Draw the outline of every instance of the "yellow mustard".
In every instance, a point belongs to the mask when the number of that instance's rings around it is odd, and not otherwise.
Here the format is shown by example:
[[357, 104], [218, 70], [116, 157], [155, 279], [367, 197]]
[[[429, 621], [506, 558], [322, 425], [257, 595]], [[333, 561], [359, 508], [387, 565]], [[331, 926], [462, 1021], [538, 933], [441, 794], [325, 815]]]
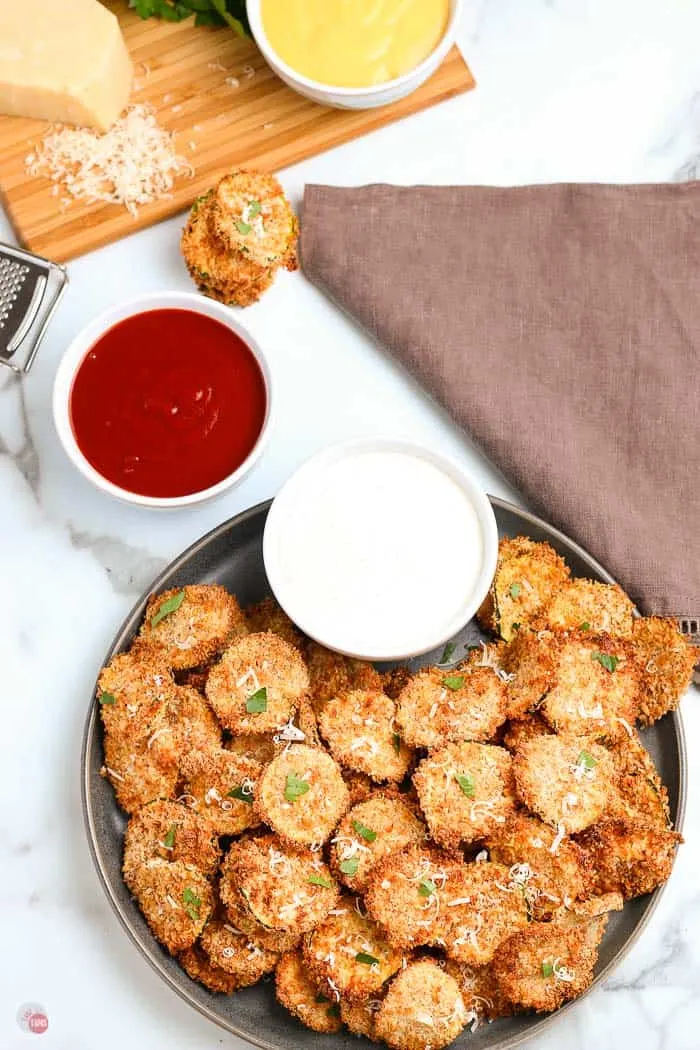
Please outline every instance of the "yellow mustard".
[[433, 51], [444, 34], [449, 16], [449, 0], [262, 0], [261, 9], [264, 30], [273, 49], [297, 73], [324, 84], [345, 87], [366, 87], [393, 79], [413, 69]]

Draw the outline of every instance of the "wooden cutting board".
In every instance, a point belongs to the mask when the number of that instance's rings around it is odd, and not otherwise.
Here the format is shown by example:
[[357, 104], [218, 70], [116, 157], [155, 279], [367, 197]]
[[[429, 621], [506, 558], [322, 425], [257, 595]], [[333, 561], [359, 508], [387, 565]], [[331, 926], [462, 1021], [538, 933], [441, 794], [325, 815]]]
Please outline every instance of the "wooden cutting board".
[[135, 67], [136, 82], [131, 101], [151, 104], [162, 126], [176, 133], [176, 149], [191, 160], [195, 176], [178, 178], [172, 197], [140, 208], [137, 217], [116, 205], [72, 203], [65, 207], [48, 179], [28, 176], [24, 160], [47, 132], [47, 123], [0, 116], [0, 192], [18, 237], [30, 249], [61, 263], [185, 209], [226, 171], [238, 166], [250, 166], [273, 172], [472, 88], [476, 84], [460, 52], [454, 47], [433, 77], [411, 96], [387, 107], [355, 112], [327, 109], [294, 93], [272, 73], [254, 44], [225, 29], [195, 28], [192, 21], [175, 24], [154, 20], [142, 21], [121, 1], [107, 3], [118, 14]]

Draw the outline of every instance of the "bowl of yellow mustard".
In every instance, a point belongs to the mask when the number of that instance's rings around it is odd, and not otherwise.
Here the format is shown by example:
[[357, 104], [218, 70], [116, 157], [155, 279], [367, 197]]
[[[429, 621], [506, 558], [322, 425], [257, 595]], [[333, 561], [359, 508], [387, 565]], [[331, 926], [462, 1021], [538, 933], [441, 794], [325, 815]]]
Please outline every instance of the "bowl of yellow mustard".
[[338, 108], [357, 109], [378, 107], [396, 101], [418, 88], [438, 67], [454, 42], [456, 30], [464, 0], [247, 0], [248, 17], [255, 40], [267, 62], [278, 76], [297, 92], [320, 103]]

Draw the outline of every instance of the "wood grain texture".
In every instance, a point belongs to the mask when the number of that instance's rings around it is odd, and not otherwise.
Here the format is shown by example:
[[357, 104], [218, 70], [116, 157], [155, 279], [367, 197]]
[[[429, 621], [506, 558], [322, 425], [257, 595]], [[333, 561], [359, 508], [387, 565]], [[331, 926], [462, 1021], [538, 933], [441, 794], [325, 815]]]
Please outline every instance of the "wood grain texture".
[[[27, 175], [24, 159], [40, 142], [48, 127], [45, 122], [0, 116], [0, 193], [18, 237], [27, 247], [58, 262], [64, 262], [181, 211], [229, 169], [245, 165], [273, 172], [472, 88], [476, 84], [460, 52], [454, 47], [434, 76], [411, 96], [384, 108], [352, 112], [329, 109], [296, 95], [272, 73], [254, 44], [224, 29], [194, 28], [191, 21], [177, 24], [141, 20], [122, 3], [108, 3], [118, 13], [137, 72], [132, 101], [151, 104], [162, 126], [176, 133], [177, 151], [192, 161], [194, 176], [178, 178], [172, 197], [140, 208], [136, 217], [117, 205], [71, 203], [65, 207], [50, 180]], [[235, 77], [239, 86], [225, 81]]]

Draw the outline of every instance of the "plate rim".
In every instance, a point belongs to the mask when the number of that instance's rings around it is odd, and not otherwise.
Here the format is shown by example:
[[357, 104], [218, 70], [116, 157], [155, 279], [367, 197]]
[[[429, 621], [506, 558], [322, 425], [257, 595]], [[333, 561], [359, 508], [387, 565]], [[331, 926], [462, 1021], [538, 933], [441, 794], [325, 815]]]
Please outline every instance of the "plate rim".
[[[97, 716], [93, 689], [84, 725], [81, 747], [80, 780], [82, 816], [90, 854], [99, 882], [120, 925], [138, 951], [171, 990], [185, 1003], [222, 1029], [263, 1050], [279, 1050], [279, 1045], [243, 1031], [197, 1000], [171, 977], [150, 945], [133, 929], [112, 889], [98, 842], [92, 806], [92, 788], [87, 760]], [[597, 974], [589, 987], [582, 995], [535, 1021], [526, 1032], [507, 1037], [496, 1050], [513, 1050], [545, 1031], [563, 1015], [576, 1007], [620, 965], [643, 934], [656, 910], [668, 884], [668, 880], [653, 892], [645, 911], [632, 934], [605, 967]], [[156, 589], [199, 550], [232, 527], [244, 523], [270, 507], [272, 500], [268, 498], [223, 521], [195, 541], [168, 563], [135, 602], [120, 625], [102, 663], [110, 660], [119, 649], [120, 641], [136, 611], [144, 602], [144, 597]], [[594, 557], [562, 531], [533, 513], [509, 501], [487, 494], [493, 506], [513, 514], [548, 532], [568, 546], [607, 582], [613, 584], [618, 582]], [[678, 755], [678, 802], [674, 829], [682, 833], [686, 814], [688, 778], [686, 736], [680, 707], [671, 712]]]

